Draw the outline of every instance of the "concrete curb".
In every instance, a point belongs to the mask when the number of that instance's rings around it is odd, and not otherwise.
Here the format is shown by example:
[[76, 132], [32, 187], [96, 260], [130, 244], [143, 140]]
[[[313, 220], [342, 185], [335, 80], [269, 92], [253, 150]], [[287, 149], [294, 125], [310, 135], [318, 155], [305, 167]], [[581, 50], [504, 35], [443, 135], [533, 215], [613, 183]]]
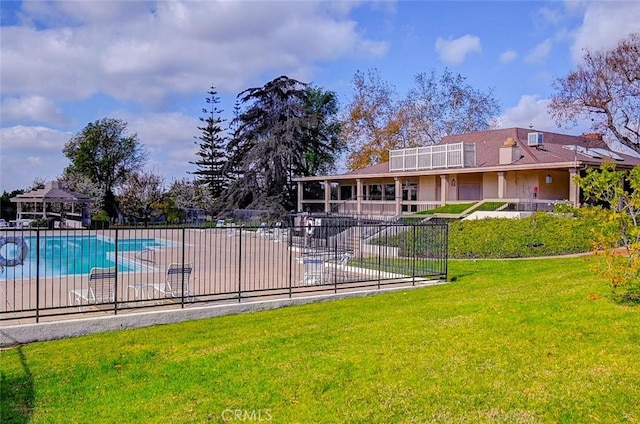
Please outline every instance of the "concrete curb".
[[330, 294], [232, 304], [190, 307], [182, 309], [155, 311], [60, 321], [0, 327], [0, 347], [24, 344], [39, 341], [53, 340], [74, 337], [97, 333], [146, 327], [156, 325], [177, 323], [190, 320], [202, 319], [227, 315], [255, 312], [291, 306], [342, 299], [361, 297], [382, 293], [420, 288], [447, 283], [440, 281], [430, 281], [410, 286], [405, 286]]

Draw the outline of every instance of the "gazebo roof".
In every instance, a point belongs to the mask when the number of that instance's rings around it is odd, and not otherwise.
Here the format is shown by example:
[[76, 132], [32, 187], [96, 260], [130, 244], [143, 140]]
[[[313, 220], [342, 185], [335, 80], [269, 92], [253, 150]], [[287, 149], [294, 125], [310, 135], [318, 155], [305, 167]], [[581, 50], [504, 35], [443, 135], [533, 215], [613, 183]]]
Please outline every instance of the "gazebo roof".
[[35, 202], [70, 203], [93, 203], [93, 200], [89, 196], [69, 190], [60, 187], [59, 182], [53, 181], [45, 184], [45, 188], [29, 191], [31, 192], [24, 193], [10, 199], [11, 201], [16, 203]]

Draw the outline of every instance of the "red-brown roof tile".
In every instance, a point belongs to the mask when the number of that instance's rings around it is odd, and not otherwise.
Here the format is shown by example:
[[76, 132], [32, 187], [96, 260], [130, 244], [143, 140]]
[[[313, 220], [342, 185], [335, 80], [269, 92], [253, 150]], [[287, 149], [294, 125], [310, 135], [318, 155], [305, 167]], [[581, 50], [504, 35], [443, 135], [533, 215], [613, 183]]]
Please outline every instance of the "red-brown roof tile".
[[[549, 164], [578, 161], [599, 164], [603, 159], [593, 158], [563, 147], [563, 146], [576, 145], [588, 148], [599, 148], [610, 150], [599, 134], [585, 134], [581, 136], [577, 136], [520, 128], [508, 128], [504, 129], [481, 131], [443, 137], [440, 144], [463, 143], [474, 143], [476, 147], [476, 164], [479, 168], [499, 166], [499, 150], [508, 138], [513, 138], [520, 149], [521, 157], [510, 164], [516, 165], [539, 164]], [[390, 163], [386, 162], [350, 172], [343, 175], [354, 175], [388, 173]], [[539, 147], [527, 146], [528, 135], [532, 132], [543, 133], [543, 145]], [[619, 163], [630, 166], [640, 165], [640, 158], [616, 152], [623, 160]]]

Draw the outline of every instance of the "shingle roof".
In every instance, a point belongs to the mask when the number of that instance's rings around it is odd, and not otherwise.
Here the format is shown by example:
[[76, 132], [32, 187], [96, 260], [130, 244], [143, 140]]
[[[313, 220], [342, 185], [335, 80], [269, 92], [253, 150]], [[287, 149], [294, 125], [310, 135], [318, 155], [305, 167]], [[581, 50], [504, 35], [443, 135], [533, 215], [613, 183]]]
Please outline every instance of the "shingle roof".
[[46, 183], [44, 188], [35, 190], [22, 194], [10, 199], [13, 202], [28, 202], [32, 201], [43, 202], [41, 201], [59, 203], [91, 203], [94, 201], [88, 196], [62, 188], [56, 180], [52, 182]]
[[[476, 144], [476, 163], [478, 167], [487, 167], [499, 165], [499, 149], [508, 138], [513, 138], [520, 149], [522, 157], [511, 164], [535, 164], [569, 162], [576, 160], [594, 163], [602, 163], [602, 159], [590, 157], [565, 148], [563, 146], [577, 145], [587, 148], [599, 148], [610, 150], [604, 141], [595, 134], [577, 136], [519, 128], [504, 129], [483, 131], [443, 137], [440, 144], [445, 144], [465, 142]], [[532, 132], [543, 133], [544, 144], [539, 148], [527, 146], [528, 134]], [[640, 158], [618, 153], [623, 159], [622, 163], [633, 166], [640, 164]]]
[[[513, 138], [520, 149], [521, 157], [509, 165], [539, 165], [578, 161], [598, 165], [606, 159], [594, 158], [563, 147], [575, 145], [587, 148], [598, 148], [610, 150], [604, 141], [596, 134], [577, 136], [520, 128], [495, 129], [443, 137], [440, 144], [463, 143], [474, 143], [476, 147], [476, 167], [481, 168], [499, 166], [499, 150], [508, 138]], [[389, 163], [387, 162], [350, 172], [343, 175], [351, 175], [389, 173]], [[542, 146], [538, 148], [528, 146], [527, 139], [530, 132], [542, 133], [544, 141]], [[631, 166], [640, 165], [640, 158], [616, 152], [623, 160], [620, 164]]]

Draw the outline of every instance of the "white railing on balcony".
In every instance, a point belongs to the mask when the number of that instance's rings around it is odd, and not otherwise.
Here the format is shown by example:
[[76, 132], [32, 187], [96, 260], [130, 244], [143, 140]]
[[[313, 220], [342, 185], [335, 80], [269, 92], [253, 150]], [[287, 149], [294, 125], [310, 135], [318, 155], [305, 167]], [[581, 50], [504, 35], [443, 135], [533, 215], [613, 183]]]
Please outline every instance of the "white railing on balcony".
[[475, 144], [471, 143], [455, 143], [449, 144], [421, 147], [390, 150], [390, 171], [404, 171], [428, 169], [447, 168], [476, 167], [476, 155]]

